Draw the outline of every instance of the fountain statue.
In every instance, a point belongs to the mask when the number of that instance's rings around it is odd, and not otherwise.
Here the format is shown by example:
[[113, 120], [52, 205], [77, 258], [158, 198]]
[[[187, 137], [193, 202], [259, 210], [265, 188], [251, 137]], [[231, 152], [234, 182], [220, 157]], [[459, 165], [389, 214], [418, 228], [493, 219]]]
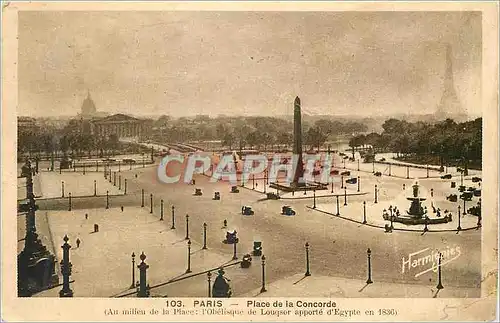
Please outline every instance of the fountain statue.
[[418, 181], [416, 181], [412, 187], [413, 189], [413, 196], [407, 197], [407, 200], [411, 201], [411, 204], [409, 210], [407, 210], [408, 215], [409, 215], [413, 218], [421, 218], [425, 216], [427, 212], [426, 211], [422, 206], [422, 202], [426, 200], [426, 198], [420, 195], [420, 187], [418, 183]]

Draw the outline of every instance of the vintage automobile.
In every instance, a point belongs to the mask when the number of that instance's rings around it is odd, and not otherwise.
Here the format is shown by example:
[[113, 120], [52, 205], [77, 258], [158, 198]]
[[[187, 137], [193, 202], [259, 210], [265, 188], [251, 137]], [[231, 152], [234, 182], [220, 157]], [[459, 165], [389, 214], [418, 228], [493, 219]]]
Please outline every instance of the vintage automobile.
[[253, 252], [252, 252], [254, 256], [261, 256], [262, 254], [262, 242], [260, 241], [254, 241], [253, 244]]
[[239, 193], [240, 192], [237, 186], [232, 186], [231, 189], [231, 193]]
[[468, 187], [467, 191], [472, 192], [476, 190], [476, 188], [474, 187]]
[[472, 207], [468, 209], [467, 213], [475, 216], [480, 216], [481, 214], [481, 208], [478, 204], [477, 206]]
[[73, 165], [73, 160], [70, 158], [66, 156], [60, 161], [60, 168], [63, 169], [68, 169], [72, 167]]
[[481, 189], [477, 189], [473, 191], [473, 195], [477, 197], [480, 197], [481, 195]]
[[247, 206], [243, 206], [241, 211], [242, 215], [254, 215], [254, 212], [251, 207]]
[[280, 199], [279, 198], [279, 195], [275, 194], [277, 193], [272, 192], [268, 192], [267, 194], [266, 192], [267, 199], [276, 200]]
[[243, 257], [242, 262], [240, 264], [241, 268], [249, 268], [251, 266], [252, 258], [250, 254], [245, 254]]
[[471, 201], [473, 196], [472, 192], [464, 192], [460, 195], [460, 199], [467, 201]]
[[286, 205], [282, 207], [282, 215], [286, 215], [289, 216], [294, 215], [297, 213], [289, 206]]
[[135, 164], [136, 162], [134, 159], [126, 158], [122, 160], [124, 162], [122, 163], [129, 164]]
[[472, 177], [472, 182], [475, 183], [480, 182], [483, 180], [479, 177]]
[[460, 187], [459, 185], [458, 191], [460, 192], [464, 192], [466, 190], [466, 186], [462, 185]]
[[450, 174], [447, 174], [443, 175], [439, 178], [444, 179], [451, 179], [452, 177], [452, 175]]
[[216, 191], [218, 192], [214, 192], [214, 198], [212, 199], [216, 200], [220, 200], [220, 192]]
[[357, 184], [357, 178], [350, 178], [346, 180], [346, 183], [349, 184]]
[[457, 202], [458, 198], [456, 194], [452, 194], [448, 196], [447, 195], [446, 199], [451, 202]]
[[239, 238], [237, 238], [237, 234], [236, 230], [232, 230], [234, 231], [227, 231], [226, 234], [226, 238], [223, 242], [223, 243], [228, 244], [232, 244], [237, 243], [239, 242]]
[[452, 181], [451, 184], [451, 188], [456, 188], [456, 182]]
[[344, 171], [340, 174], [343, 176], [350, 176], [351, 172], [350, 174], [350, 171]]
[[374, 175], [378, 177], [382, 176], [382, 173], [380, 172], [375, 172]]
[[202, 196], [202, 190], [198, 188], [196, 188], [195, 191], [194, 195], [197, 196]]

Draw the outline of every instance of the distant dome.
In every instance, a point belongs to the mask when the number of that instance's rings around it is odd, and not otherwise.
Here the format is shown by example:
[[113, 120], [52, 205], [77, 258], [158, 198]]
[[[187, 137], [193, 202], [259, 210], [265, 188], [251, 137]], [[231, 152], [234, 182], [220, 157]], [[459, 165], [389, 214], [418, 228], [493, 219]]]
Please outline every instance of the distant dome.
[[83, 102], [81, 109], [81, 111], [82, 115], [87, 116], [95, 115], [96, 113], [96, 108], [94, 102], [91, 97], [89, 92], [87, 97]]

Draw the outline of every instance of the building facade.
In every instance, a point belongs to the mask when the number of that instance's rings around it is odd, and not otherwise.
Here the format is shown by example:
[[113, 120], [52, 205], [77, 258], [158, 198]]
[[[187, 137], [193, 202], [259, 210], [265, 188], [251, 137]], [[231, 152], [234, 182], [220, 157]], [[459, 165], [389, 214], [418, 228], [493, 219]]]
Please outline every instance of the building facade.
[[135, 118], [124, 114], [116, 114], [103, 118], [91, 120], [91, 131], [93, 135], [103, 137], [108, 137], [111, 135], [115, 135], [120, 139], [142, 139], [147, 138], [152, 127], [152, 120]]

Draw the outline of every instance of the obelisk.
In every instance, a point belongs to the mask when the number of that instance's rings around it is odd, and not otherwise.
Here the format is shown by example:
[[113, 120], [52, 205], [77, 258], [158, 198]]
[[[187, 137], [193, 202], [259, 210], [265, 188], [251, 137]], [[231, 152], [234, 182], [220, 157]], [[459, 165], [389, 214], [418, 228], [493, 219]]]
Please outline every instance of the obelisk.
[[305, 186], [305, 183], [299, 181], [299, 179], [303, 177], [304, 173], [302, 155], [302, 138], [301, 115], [301, 102], [299, 97], [297, 96], [294, 102], [294, 131], [293, 136], [294, 134], [293, 154], [298, 158], [297, 166], [294, 173], [294, 178], [291, 187]]

